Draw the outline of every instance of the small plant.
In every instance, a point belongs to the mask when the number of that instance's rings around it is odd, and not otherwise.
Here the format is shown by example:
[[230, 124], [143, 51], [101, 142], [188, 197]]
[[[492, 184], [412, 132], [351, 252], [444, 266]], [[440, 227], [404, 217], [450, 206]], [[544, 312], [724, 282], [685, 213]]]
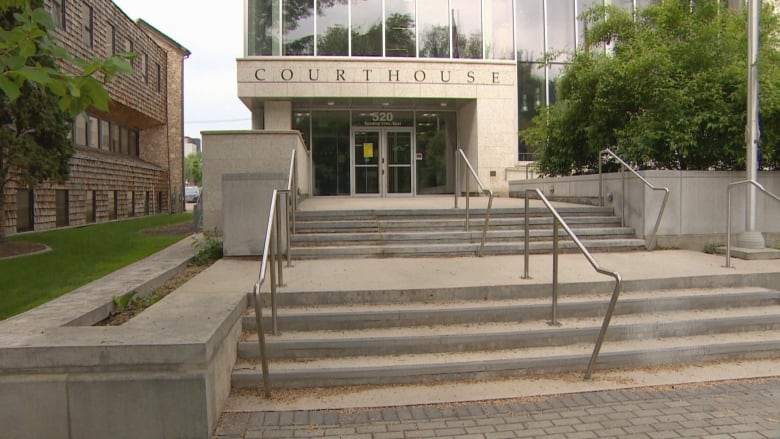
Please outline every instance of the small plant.
[[722, 244], [718, 243], [711, 243], [713, 242], [706, 244], [704, 248], [704, 252], [708, 254], [716, 254], [717, 252], [717, 248], [722, 246]]
[[111, 314], [118, 314], [126, 311], [135, 310], [139, 311], [147, 308], [160, 300], [162, 297], [155, 294], [146, 296], [137, 296], [137, 291], [133, 291], [120, 296], [113, 296], [112, 300], [114, 304], [114, 309]]
[[215, 232], [206, 232], [204, 235], [204, 239], [193, 238], [193, 247], [197, 249], [197, 253], [193, 257], [192, 261], [197, 265], [204, 265], [221, 258], [223, 254], [223, 246], [221, 241]]

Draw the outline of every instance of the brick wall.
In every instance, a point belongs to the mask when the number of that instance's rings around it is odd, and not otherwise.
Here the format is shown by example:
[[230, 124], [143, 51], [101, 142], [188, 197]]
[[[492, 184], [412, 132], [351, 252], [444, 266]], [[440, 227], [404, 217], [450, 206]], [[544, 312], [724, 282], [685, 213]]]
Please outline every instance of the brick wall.
[[[76, 56], [87, 59], [97, 56], [104, 57], [111, 55], [111, 28], [116, 29], [117, 52], [125, 52], [125, 40], [132, 41], [133, 51], [140, 54], [133, 62], [134, 70], [130, 75], [118, 75], [106, 87], [112, 100], [109, 111], [87, 110], [91, 114], [139, 131], [140, 156], [135, 157], [86, 148], [78, 148], [70, 162], [71, 172], [69, 180], [62, 184], [42, 184], [35, 188], [34, 217], [34, 230], [46, 230], [56, 227], [56, 189], [68, 190], [69, 212], [69, 226], [85, 224], [87, 191], [94, 191], [96, 223], [109, 220], [109, 213], [114, 207], [110, 201], [109, 192], [116, 192], [117, 220], [130, 217], [135, 206], [136, 217], [143, 215], [148, 198], [148, 213], [183, 212], [183, 60], [190, 54], [187, 50], [144, 22], [135, 23], [109, 0], [66, 0], [65, 15], [65, 29], [56, 29], [58, 42]], [[6, 223], [0, 225], [8, 236], [16, 233], [16, 198], [17, 186], [11, 181], [0, 196], [6, 197]], [[83, 41], [83, 18], [87, 10], [86, 5], [93, 8], [93, 48], [88, 48]], [[148, 60], [148, 80], [145, 80], [140, 53], [146, 53]], [[159, 91], [156, 65], [160, 66]], [[46, 7], [51, 11], [51, 0], [46, 0]]]

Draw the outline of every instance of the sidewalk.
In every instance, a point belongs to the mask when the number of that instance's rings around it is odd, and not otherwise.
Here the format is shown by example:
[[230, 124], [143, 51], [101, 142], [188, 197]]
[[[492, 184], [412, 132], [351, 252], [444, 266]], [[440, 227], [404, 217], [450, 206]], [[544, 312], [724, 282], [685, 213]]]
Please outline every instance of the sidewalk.
[[542, 437], [550, 439], [601, 438], [780, 438], [780, 379], [723, 382], [707, 385], [688, 385], [564, 394], [554, 396], [468, 403], [386, 407], [373, 409], [341, 410], [312, 410], [269, 412], [243, 412], [225, 413], [213, 437], [234, 439], [303, 437], [369, 439], [414, 438], [505, 438]]

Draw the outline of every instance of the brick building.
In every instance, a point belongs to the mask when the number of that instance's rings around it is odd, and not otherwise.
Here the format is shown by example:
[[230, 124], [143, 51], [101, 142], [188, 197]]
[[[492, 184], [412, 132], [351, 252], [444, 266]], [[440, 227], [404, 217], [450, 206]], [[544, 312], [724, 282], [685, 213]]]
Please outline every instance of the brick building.
[[6, 235], [32, 230], [45, 230], [59, 227], [80, 225], [151, 214], [183, 211], [183, 61], [190, 55], [189, 51], [144, 21], [134, 22], [110, 0], [46, 0], [45, 4], [54, 19], [58, 41], [74, 55], [86, 59], [130, 51], [137, 53], [131, 74], [116, 76], [106, 87], [112, 100], [108, 113], [92, 109], [74, 118], [72, 136], [75, 151], [70, 163], [70, 179], [63, 184], [45, 183], [31, 191], [11, 184], [6, 186]]

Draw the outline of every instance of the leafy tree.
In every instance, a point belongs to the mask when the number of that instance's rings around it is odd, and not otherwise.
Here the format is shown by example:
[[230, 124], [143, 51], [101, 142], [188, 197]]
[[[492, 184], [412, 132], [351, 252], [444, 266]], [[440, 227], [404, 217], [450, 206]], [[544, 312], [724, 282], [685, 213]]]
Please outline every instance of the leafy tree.
[[184, 166], [184, 176], [189, 185], [202, 186], [202, 154], [198, 152], [199, 153], [191, 154], [185, 157]]
[[[130, 71], [129, 54], [104, 59], [82, 60], [71, 55], [56, 43], [52, 35], [53, 23], [41, 0], [1, 0], [0, 5], [0, 89], [3, 93], [0, 97], [0, 195], [11, 181], [30, 188], [40, 182], [48, 180], [59, 182], [66, 180], [69, 173], [68, 161], [74, 152], [69, 137], [72, 117], [90, 107], [108, 111], [109, 97], [102, 84], [118, 73]], [[0, 196], [0, 238], [4, 240], [5, 196]], [[75, 69], [71, 72], [61, 71], [63, 64]]]
[[[639, 12], [635, 20], [628, 12], [612, 7], [600, 7], [589, 10], [584, 15], [589, 30], [586, 46], [574, 54], [558, 83], [557, 102], [534, 118], [534, 125], [521, 133], [523, 140], [539, 150], [539, 167], [545, 174], [558, 175], [591, 171], [595, 168], [598, 151], [609, 146], [630, 163], [641, 168], [680, 169], [745, 169], [746, 84], [747, 58], [746, 11], [730, 11], [714, 0], [671, 0], [656, 3]], [[761, 18], [760, 87], [763, 128], [761, 150], [763, 168], [777, 168], [780, 164], [780, 27], [771, 5], [765, 4]], [[602, 49], [608, 43], [610, 51]]]

